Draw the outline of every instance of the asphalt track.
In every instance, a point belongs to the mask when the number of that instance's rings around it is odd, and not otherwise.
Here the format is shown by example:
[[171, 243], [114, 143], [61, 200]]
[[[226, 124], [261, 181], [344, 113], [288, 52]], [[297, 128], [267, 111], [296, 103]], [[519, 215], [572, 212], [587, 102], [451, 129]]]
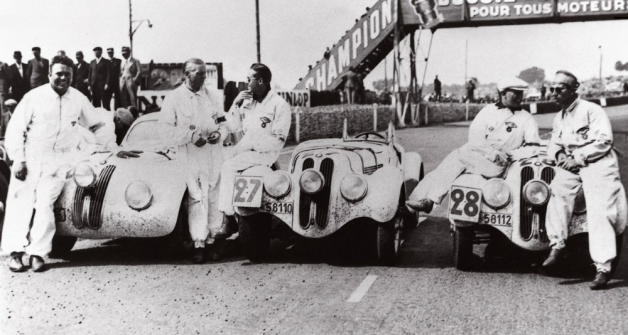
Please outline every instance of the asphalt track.
[[[67, 259], [51, 259], [48, 272], [12, 274], [5, 265], [0, 268], [0, 334], [350, 334], [418, 334], [433, 333], [456, 334], [613, 334], [628, 333], [628, 251], [624, 248], [619, 268], [607, 291], [592, 292], [587, 288], [591, 267], [585, 266], [553, 276], [541, 273], [525, 254], [508, 255], [491, 261], [478, 257], [477, 271], [464, 273], [453, 268], [451, 240], [448, 223], [443, 208], [437, 208], [417, 228], [405, 234], [399, 262], [395, 267], [376, 266], [359, 262], [340, 261], [325, 255], [320, 244], [294, 239], [274, 239], [268, 264], [251, 264], [239, 252], [237, 239], [229, 241], [227, 258], [219, 262], [197, 265], [164, 253], [164, 241], [123, 239], [102, 241], [80, 241]], [[402, 130], [397, 134], [406, 150], [419, 152], [424, 157], [426, 171], [431, 171], [452, 150], [466, 142], [468, 122]], [[628, 179], [628, 107], [607, 108], [612, 120], [617, 148], [624, 153], [620, 158], [624, 185]], [[550, 131], [552, 115], [541, 115], [536, 118], [544, 134]], [[290, 158], [287, 154], [282, 156], [283, 165]], [[476, 248], [480, 257], [484, 250]]]

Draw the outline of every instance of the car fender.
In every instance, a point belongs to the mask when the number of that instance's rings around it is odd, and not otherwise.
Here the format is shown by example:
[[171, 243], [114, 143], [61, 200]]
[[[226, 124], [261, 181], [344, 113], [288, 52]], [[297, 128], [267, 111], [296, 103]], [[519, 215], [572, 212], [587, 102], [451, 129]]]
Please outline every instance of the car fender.
[[[78, 216], [82, 214], [75, 208], [77, 187], [73, 179], [68, 180], [64, 189], [55, 206], [58, 235], [74, 236], [82, 238], [95, 239], [125, 237], [153, 237], [164, 236], [173, 231], [186, 189], [184, 170], [180, 160], [162, 161], [158, 163], [153, 160], [140, 158], [134, 159], [122, 159], [116, 158], [110, 160], [109, 164], [115, 166], [102, 203], [100, 228], [92, 229], [86, 224], [81, 228], [77, 228], [73, 223], [78, 223]], [[143, 210], [135, 210], [129, 207], [125, 198], [125, 191], [130, 183], [138, 180], [144, 182], [150, 187], [153, 199], [150, 206]]]

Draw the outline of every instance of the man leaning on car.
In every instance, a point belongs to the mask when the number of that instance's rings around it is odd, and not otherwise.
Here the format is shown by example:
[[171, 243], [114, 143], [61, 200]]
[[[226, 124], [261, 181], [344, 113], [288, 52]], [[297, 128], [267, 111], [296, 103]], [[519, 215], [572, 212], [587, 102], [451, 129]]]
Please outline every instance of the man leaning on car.
[[233, 156], [224, 163], [221, 174], [221, 195], [219, 208], [225, 215], [225, 222], [220, 232], [226, 236], [232, 234], [236, 227], [234, 216], [235, 212], [232, 203], [234, 184], [236, 173], [257, 165], [271, 166], [278, 158], [287, 138], [291, 122], [291, 109], [287, 102], [279, 95], [271, 90], [272, 72], [265, 64], [256, 63], [251, 66], [247, 77], [248, 85], [248, 90], [240, 92], [234, 101], [229, 113], [233, 115], [234, 120], [241, 120], [241, 129], [244, 135], [234, 148]]
[[[63, 188], [67, 177], [73, 165], [79, 162], [83, 154], [80, 150], [84, 144], [84, 133], [93, 133], [96, 140], [108, 145], [111, 150], [116, 149], [112, 127], [106, 127], [101, 116], [82, 93], [71, 87], [73, 71], [73, 62], [65, 56], [55, 56], [52, 60], [51, 77], [50, 84], [45, 84], [30, 91], [18, 105], [8, 125], [6, 136], [6, 148], [9, 156], [13, 163], [11, 179], [7, 197], [7, 207], [2, 242], [2, 249], [10, 254], [9, 267], [12, 272], [19, 272], [25, 269], [21, 259], [24, 253], [29, 253], [31, 269], [36, 273], [45, 270], [44, 257], [50, 253], [56, 229], [53, 207]], [[137, 155], [119, 150], [118, 157], [129, 157]]]
[[[218, 209], [219, 183], [220, 172], [223, 161], [222, 149], [219, 144], [221, 136], [219, 122], [223, 120], [228, 121], [229, 116], [224, 114], [221, 96], [204, 85], [206, 74], [206, 65], [201, 59], [193, 58], [186, 61], [183, 66], [185, 82], [173, 91], [165, 98], [161, 112], [159, 122], [168, 126], [169, 131], [165, 135], [177, 148], [178, 154], [182, 156], [186, 169], [186, 181], [188, 192], [187, 208], [189, 231], [195, 246], [191, 261], [204, 264], [206, 256], [204, 244], [212, 242], [211, 237], [217, 238], [216, 234], [223, 221], [223, 217]], [[230, 122], [225, 122], [228, 131]], [[218, 254], [213, 254], [216, 259]]]
[[516, 78], [498, 82], [499, 102], [485, 107], [477, 114], [470, 126], [468, 143], [449, 154], [435, 170], [427, 174], [412, 193], [405, 204], [411, 209], [428, 213], [432, 210], [434, 204], [440, 204], [449, 191], [451, 185], [457, 177], [464, 173], [480, 174], [486, 177], [493, 177], [501, 175], [511, 160], [530, 156], [536, 153], [540, 140], [538, 132], [538, 126], [531, 114], [521, 108], [523, 92], [527, 87], [526, 83]]
[[551, 266], [557, 263], [563, 254], [568, 226], [571, 219], [577, 193], [582, 187], [586, 203], [589, 244], [590, 253], [596, 267], [597, 275], [589, 287], [594, 290], [605, 288], [610, 278], [612, 260], [616, 257], [616, 234], [621, 234], [625, 227], [625, 192], [621, 182], [617, 156], [612, 149], [613, 139], [611, 124], [605, 112], [599, 105], [580, 99], [576, 92], [579, 86], [578, 80], [572, 73], [565, 71], [558, 71], [550, 90], [552, 96], [562, 109], [554, 119], [552, 135], [548, 148], [547, 156], [556, 160], [559, 167], [551, 184], [552, 193], [548, 205], [546, 218], [548, 235], [552, 249], [548, 258], [543, 265]]

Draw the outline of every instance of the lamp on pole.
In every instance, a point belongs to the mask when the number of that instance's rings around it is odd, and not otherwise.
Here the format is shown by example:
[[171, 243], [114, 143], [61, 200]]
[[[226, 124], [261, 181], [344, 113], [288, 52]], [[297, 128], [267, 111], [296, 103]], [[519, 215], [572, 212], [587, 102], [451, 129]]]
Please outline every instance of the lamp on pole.
[[256, 27], [257, 39], [256, 37], [257, 43], [257, 62], [261, 64], [261, 59], [260, 32], [260, 28], [259, 9], [259, 0], [255, 0], [256, 12]]
[[[146, 19], [140, 20], [133, 20], [132, 17], [132, 0], [129, 0], [129, 35], [130, 41], [131, 55], [132, 55], [134, 50], [133, 45], [133, 36], [142, 23], [146, 21], [150, 29], [153, 25], [151, 24], [150, 20]], [[133, 26], [134, 23], [138, 23], [134, 29]]]

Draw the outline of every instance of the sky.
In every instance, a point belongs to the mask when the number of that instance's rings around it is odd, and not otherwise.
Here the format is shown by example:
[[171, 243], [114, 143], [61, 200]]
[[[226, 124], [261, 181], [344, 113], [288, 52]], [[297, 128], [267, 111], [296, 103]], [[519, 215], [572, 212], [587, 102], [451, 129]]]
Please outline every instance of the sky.
[[[466, 61], [467, 75], [478, 79], [480, 83], [496, 82], [501, 77], [518, 75], [521, 70], [534, 66], [544, 69], [549, 80], [558, 69], [568, 69], [582, 79], [598, 76], [602, 54], [602, 76], [625, 74], [614, 70], [615, 61], [628, 62], [628, 20], [468, 28], [437, 29], [433, 37], [431, 53], [425, 71], [425, 60], [431, 33], [425, 31], [420, 38], [417, 64], [419, 84], [425, 73], [425, 84], [431, 83], [437, 73], [444, 84], [463, 83], [465, 76], [465, 42], [468, 46]], [[133, 20], [149, 19], [153, 25], [150, 29], [144, 21], [134, 36], [134, 56], [142, 62], [180, 63], [191, 57], [198, 57], [207, 62], [223, 62], [225, 80], [245, 81], [249, 66], [257, 59], [256, 45], [255, 0], [132, 0]], [[0, 33], [3, 37], [0, 46], [0, 61], [11, 63], [14, 50], [21, 50], [25, 61], [32, 58], [31, 48], [39, 45], [45, 58], [50, 58], [62, 49], [72, 58], [79, 49], [83, 51], [87, 60], [93, 59], [93, 46], [114, 47], [119, 58], [121, 46], [129, 45], [129, 0], [0, 0]], [[336, 42], [376, 0], [260, 0], [261, 58], [273, 71], [273, 84], [283, 89], [292, 89], [300, 77], [306, 76], [308, 65], [320, 60], [326, 48]], [[384, 61], [364, 80], [368, 89], [374, 80], [384, 78]], [[405, 61], [403, 79], [409, 79], [409, 65]], [[389, 54], [387, 75], [391, 74], [392, 62]], [[401, 48], [407, 55], [408, 47]]]

